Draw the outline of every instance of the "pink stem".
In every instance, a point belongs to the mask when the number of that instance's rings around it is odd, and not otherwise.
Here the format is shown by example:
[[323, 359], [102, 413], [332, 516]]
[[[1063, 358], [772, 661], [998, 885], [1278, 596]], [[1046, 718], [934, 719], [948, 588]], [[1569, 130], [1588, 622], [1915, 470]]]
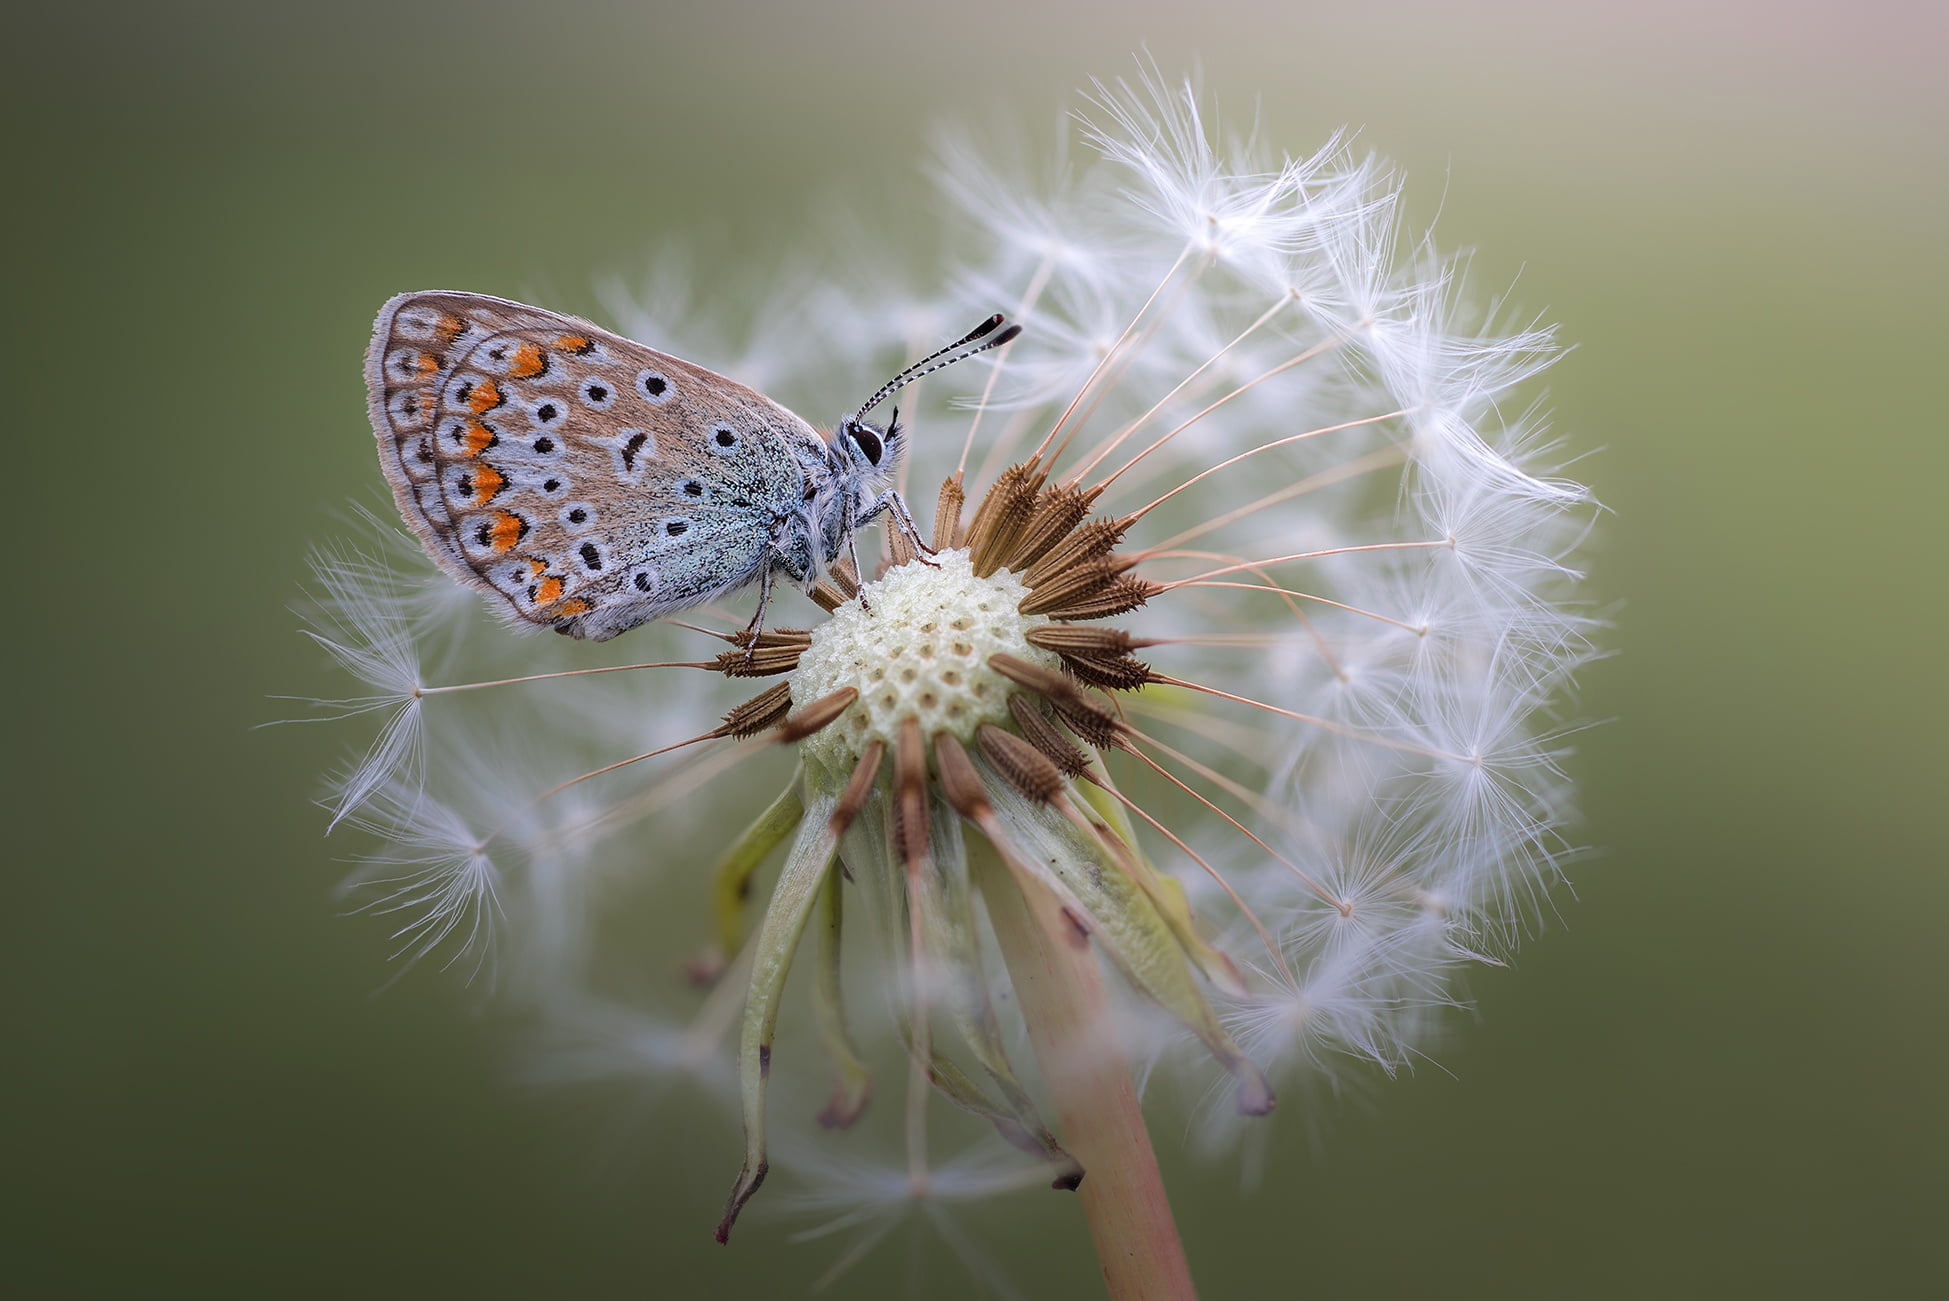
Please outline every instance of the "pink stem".
[[1049, 1093], [1055, 1104], [1060, 1138], [1086, 1171], [1078, 1190], [1111, 1301], [1195, 1301], [1196, 1293], [1126, 1060], [1105, 1030], [1112, 1016], [1094, 954], [1087, 940], [1064, 922], [1053, 897], [1024, 898], [1023, 888], [1042, 893], [1034, 883], [998, 871], [984, 874], [984, 899]]

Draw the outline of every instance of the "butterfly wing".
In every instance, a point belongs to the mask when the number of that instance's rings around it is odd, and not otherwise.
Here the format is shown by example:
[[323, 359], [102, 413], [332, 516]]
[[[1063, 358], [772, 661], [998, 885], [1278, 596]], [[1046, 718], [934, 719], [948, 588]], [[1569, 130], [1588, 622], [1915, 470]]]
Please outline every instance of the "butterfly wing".
[[774, 562], [772, 543], [782, 519], [798, 510], [825, 461], [825, 441], [799, 417], [743, 385], [573, 318], [483, 295], [433, 291], [396, 296], [379, 313], [366, 366], [370, 410], [382, 463], [403, 518], [432, 558], [460, 581], [495, 596], [520, 620], [597, 640], [747, 585]]

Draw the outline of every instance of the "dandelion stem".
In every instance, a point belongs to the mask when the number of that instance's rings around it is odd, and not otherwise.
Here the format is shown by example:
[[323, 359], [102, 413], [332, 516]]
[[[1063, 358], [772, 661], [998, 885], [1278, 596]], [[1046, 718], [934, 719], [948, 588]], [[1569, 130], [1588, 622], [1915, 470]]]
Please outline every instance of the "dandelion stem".
[[1113, 1017], [1091, 947], [1065, 936], [1059, 907], [1036, 882], [1014, 879], [992, 863], [983, 865], [981, 880], [991, 925], [1003, 955], [1046, 1085], [1055, 1105], [1063, 1141], [1085, 1168], [1078, 1192], [1111, 1300], [1173, 1301], [1197, 1295], [1124, 1055], [1101, 1030]]

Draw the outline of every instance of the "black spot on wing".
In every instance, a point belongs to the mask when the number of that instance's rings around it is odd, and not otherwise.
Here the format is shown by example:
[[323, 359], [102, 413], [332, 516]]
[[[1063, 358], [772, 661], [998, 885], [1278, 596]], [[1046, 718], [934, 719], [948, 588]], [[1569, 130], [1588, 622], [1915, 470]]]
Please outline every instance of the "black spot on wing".
[[636, 469], [636, 460], [649, 437], [647, 433], [639, 431], [630, 436], [622, 446], [620, 454], [625, 470], [632, 472]]

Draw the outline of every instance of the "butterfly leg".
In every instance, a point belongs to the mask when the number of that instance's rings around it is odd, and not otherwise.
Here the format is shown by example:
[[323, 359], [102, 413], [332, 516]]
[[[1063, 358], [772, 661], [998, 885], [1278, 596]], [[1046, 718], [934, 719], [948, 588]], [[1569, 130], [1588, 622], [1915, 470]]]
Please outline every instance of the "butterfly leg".
[[870, 604], [866, 595], [864, 576], [857, 551], [857, 525], [846, 529], [847, 544], [855, 581], [858, 587], [857, 599], [860, 601], [862, 610], [870, 612]]
[[881, 494], [860, 517], [855, 526], [861, 525], [884, 513], [890, 516], [894, 528], [922, 562], [931, 565], [934, 551], [922, 537], [904, 498], [897, 490], [889, 489]]
[[762, 633], [764, 617], [768, 605], [776, 565], [768, 563], [762, 569], [760, 580], [760, 594], [756, 610], [746, 629], [745, 662], [747, 668], [752, 664], [759, 637]]

